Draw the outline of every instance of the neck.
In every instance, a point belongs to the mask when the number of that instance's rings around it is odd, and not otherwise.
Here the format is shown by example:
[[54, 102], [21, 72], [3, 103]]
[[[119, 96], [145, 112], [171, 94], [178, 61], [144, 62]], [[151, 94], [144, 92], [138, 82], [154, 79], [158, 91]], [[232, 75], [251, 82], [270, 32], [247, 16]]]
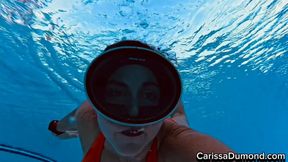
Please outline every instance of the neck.
[[150, 148], [153, 141], [152, 141], [146, 146], [144, 148], [140, 153], [133, 157], [127, 157], [120, 155], [115, 150], [110, 143], [106, 140], [105, 142], [104, 149], [105, 150], [114, 157], [115, 157], [116, 160], [117, 158], [119, 162], [145, 162], [146, 157], [148, 153], [149, 150], [150, 152]]

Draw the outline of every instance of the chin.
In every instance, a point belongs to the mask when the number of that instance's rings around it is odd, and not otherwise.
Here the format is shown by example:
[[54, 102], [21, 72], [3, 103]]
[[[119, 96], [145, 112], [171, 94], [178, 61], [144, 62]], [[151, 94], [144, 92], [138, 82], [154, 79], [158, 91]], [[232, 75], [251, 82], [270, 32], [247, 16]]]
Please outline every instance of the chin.
[[145, 146], [146, 145], [139, 145], [131, 143], [132, 144], [126, 144], [121, 147], [115, 148], [114, 148], [119, 155], [123, 157], [130, 158], [136, 157], [137, 155], [142, 154], [140, 153], [144, 150]]

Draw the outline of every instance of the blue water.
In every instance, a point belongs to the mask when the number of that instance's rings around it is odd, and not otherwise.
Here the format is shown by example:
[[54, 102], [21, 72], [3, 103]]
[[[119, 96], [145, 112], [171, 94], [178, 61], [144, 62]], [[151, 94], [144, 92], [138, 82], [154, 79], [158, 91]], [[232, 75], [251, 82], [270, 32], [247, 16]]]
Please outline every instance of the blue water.
[[236, 0], [232, 3], [228, 0], [168, 1], [136, 0], [106, 1], [101, 0], [1, 0], [0, 5], [0, 157], [1, 162], [51, 161], [70, 162], [76, 162], [81, 160], [82, 154], [79, 139], [60, 140], [51, 135], [47, 130], [47, 126], [50, 120], [59, 119], [75, 108], [86, 98], [83, 84], [84, 74], [89, 62], [98, 55], [105, 46], [121, 39], [137, 39], [159, 47], [178, 63], [178, 69], [181, 74], [184, 88], [183, 99], [185, 108], [191, 127], [199, 131], [210, 135], [220, 140], [238, 152], [259, 153], [265, 152], [276, 153], [288, 153], [288, 40], [288, 4], [287, 0], [264, 1], [260, 0]]

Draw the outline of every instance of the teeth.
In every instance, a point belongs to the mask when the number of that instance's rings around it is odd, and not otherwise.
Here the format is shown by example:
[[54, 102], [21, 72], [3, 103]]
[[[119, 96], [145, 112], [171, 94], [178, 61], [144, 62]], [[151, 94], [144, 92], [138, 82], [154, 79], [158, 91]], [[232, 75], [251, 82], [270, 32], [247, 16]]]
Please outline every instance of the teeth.
[[144, 131], [144, 128], [142, 128], [137, 131]]
[[142, 129], [135, 130], [131, 129], [133, 130], [127, 130], [127, 133], [132, 134], [136, 134], [140, 132], [143, 132], [144, 130], [144, 128], [140, 128]]
[[142, 129], [134, 130], [130, 130], [133, 132], [139, 132], [144, 131], [144, 128], [140, 128]]
[[135, 134], [141, 131], [135, 130], [131, 130], [130, 133]]

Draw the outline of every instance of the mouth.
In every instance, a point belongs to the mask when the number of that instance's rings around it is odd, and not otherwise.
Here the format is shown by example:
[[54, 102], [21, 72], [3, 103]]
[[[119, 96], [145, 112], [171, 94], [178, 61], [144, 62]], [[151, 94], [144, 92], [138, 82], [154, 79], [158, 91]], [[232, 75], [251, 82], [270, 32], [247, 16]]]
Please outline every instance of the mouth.
[[122, 131], [121, 133], [126, 136], [133, 137], [139, 136], [143, 134], [144, 134], [144, 128], [140, 129], [130, 129]]

